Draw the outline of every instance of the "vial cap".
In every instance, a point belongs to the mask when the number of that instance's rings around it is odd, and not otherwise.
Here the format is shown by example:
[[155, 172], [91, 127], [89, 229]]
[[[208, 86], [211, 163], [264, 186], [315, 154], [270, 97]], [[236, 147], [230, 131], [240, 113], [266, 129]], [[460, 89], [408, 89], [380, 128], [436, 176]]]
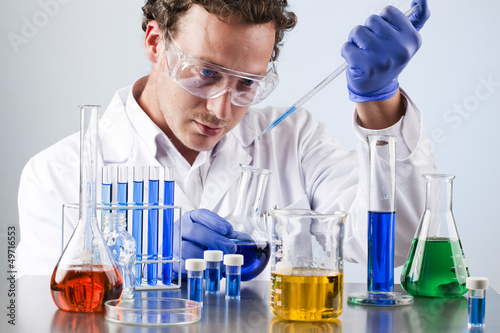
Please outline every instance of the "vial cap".
[[224, 265], [229, 266], [239, 266], [243, 265], [244, 261], [244, 259], [243, 255], [239, 254], [228, 254], [224, 255], [224, 262], [223, 260]]
[[468, 277], [466, 281], [466, 287], [467, 289], [476, 290], [484, 290], [488, 289], [489, 285], [489, 281], [488, 278], [482, 277]]
[[219, 250], [207, 250], [205, 251], [204, 252], [204, 259], [205, 261], [214, 262], [219, 262], [223, 260], [223, 252]]
[[186, 259], [185, 262], [185, 269], [189, 271], [204, 271], [206, 268], [206, 262], [202, 259]]

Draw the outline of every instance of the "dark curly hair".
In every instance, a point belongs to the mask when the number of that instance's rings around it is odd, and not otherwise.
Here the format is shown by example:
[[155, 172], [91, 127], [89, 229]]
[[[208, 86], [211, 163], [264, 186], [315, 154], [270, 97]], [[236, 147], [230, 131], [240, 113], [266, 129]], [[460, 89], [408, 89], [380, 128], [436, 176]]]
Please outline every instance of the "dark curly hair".
[[147, 0], [143, 8], [143, 18], [142, 27], [145, 32], [149, 22], [153, 20], [157, 21], [163, 32], [170, 31], [174, 34], [176, 32], [178, 21], [188, 10], [193, 5], [197, 4], [203, 6], [208, 12], [218, 16], [220, 20], [225, 21], [231, 17], [240, 17], [245, 23], [258, 24], [273, 22], [276, 30], [275, 42], [272, 56], [272, 60], [276, 60], [279, 54], [285, 32], [294, 28], [297, 22], [296, 15], [292, 12], [287, 10], [288, 4], [287, 0]]

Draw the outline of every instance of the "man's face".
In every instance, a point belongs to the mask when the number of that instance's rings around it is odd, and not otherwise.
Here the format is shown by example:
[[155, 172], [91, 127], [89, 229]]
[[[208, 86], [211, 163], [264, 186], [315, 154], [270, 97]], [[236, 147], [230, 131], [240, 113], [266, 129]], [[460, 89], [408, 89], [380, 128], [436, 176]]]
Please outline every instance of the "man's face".
[[[261, 75], [266, 73], [274, 45], [275, 31], [272, 24], [256, 25], [250, 25], [239, 22], [222, 22], [215, 16], [206, 12], [202, 7], [195, 5], [181, 19], [178, 30], [174, 38], [183, 52], [200, 59], [237, 71]], [[206, 99], [194, 96], [180, 87], [170, 78], [164, 55], [158, 66], [157, 80], [155, 86], [158, 107], [166, 122], [168, 135], [174, 135], [173, 142], [177, 140], [187, 149], [197, 151], [204, 151], [213, 148], [219, 140], [238, 124], [246, 112], [248, 107], [236, 106], [231, 103], [231, 91], [213, 99]]]

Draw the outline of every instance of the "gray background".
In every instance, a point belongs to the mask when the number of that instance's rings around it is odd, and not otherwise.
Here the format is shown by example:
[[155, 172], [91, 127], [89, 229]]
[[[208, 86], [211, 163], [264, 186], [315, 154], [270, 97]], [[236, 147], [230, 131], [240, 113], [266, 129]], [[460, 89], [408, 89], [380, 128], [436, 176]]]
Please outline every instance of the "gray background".
[[[8, 226], [16, 226], [16, 237], [19, 242], [17, 203], [17, 189], [22, 168], [31, 156], [77, 130], [79, 125], [78, 105], [93, 104], [107, 105], [114, 91], [147, 74], [150, 67], [142, 49], [141, 10], [143, 0], [80, 1], [76, 0], [19, 0], [0, 2], [1, 108], [0, 119], [2, 148], [0, 207], [2, 214], [0, 221], [0, 253], [7, 253], [6, 235]], [[400, 77], [400, 83], [424, 113], [425, 126], [434, 149], [439, 171], [456, 175], [453, 210], [471, 275], [488, 276], [496, 290], [500, 289], [500, 267], [495, 255], [500, 253], [500, 225], [495, 217], [500, 177], [496, 168], [498, 162], [495, 132], [498, 128], [500, 99], [500, 68], [496, 60], [500, 50], [498, 39], [500, 28], [497, 17], [500, 5], [494, 2], [457, 0], [453, 1], [430, 1], [432, 17], [422, 31], [423, 47]], [[283, 106], [289, 106], [344, 61], [340, 55], [340, 49], [351, 29], [390, 3], [406, 12], [411, 1], [364, 0], [339, 1], [325, 0], [290, 0], [291, 7], [299, 17], [299, 25], [288, 36], [278, 64], [281, 83], [265, 103]], [[327, 125], [331, 134], [339, 138], [347, 148], [354, 148], [354, 140], [351, 127], [353, 105], [347, 98], [344, 75], [326, 88], [305, 106]], [[345, 273], [347, 282], [362, 282], [366, 281], [366, 267], [347, 263]], [[0, 256], [0, 285], [6, 284], [7, 259], [5, 254]], [[397, 283], [401, 268], [396, 268]]]

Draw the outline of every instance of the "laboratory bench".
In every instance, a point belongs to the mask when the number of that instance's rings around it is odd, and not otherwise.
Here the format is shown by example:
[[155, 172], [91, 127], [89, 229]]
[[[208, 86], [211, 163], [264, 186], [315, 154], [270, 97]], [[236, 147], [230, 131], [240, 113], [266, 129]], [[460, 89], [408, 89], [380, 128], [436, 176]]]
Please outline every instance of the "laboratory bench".
[[[456, 299], [416, 297], [413, 305], [400, 307], [373, 307], [347, 304], [347, 296], [352, 293], [366, 291], [366, 285], [361, 283], [344, 283], [343, 312], [335, 322], [299, 322], [283, 321], [273, 316], [269, 308], [269, 297], [270, 283], [266, 281], [256, 281], [242, 282], [241, 300], [226, 300], [223, 293], [215, 295], [205, 295], [201, 320], [195, 323], [166, 327], [148, 327], [111, 323], [104, 318], [104, 314], [75, 313], [58, 310], [50, 295], [50, 276], [23, 276], [16, 281], [15, 294], [15, 326], [8, 324], [8, 306], [11, 299], [7, 297], [10, 286], [1, 287], [3, 311], [0, 327], [0, 332], [35, 332], [39, 333], [52, 332], [118, 332], [122, 333], [133, 332], [137, 333], [144, 332], [247, 332], [251, 333], [272, 332], [374, 332], [395, 332], [399, 333], [410, 332], [442, 333], [447, 332], [467, 332], [468, 301], [466, 296]], [[500, 294], [489, 288], [486, 297], [486, 332], [500, 332]], [[182, 283], [182, 288], [173, 290], [139, 291], [133, 297], [167, 297], [186, 298], [186, 283]], [[398, 284], [395, 291], [402, 291]]]

